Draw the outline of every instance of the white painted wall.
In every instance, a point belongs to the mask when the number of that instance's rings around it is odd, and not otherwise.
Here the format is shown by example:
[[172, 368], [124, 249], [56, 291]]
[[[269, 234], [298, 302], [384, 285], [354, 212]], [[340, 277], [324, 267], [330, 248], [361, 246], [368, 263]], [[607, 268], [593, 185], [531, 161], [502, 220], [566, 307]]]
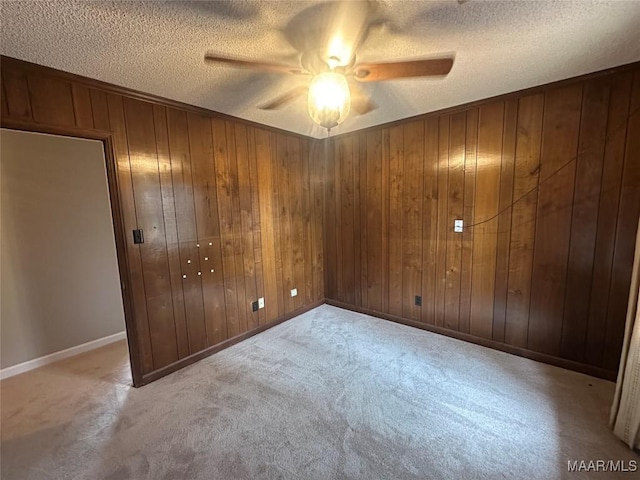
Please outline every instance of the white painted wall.
[[1, 129], [0, 136], [0, 369], [9, 367], [121, 332], [124, 328], [124, 318], [102, 142], [97, 141]]

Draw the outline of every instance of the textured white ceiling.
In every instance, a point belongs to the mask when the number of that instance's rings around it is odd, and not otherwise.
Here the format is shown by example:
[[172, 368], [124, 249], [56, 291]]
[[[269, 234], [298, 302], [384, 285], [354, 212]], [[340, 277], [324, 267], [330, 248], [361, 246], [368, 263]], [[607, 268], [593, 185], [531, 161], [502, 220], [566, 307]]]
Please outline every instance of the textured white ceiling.
[[[316, 22], [325, 22], [323, 7], [316, 2], [257, 1], [253, 2], [199, 2], [11, 1], [1, 0], [1, 50], [3, 54], [307, 135], [323, 138], [327, 133], [308, 118], [304, 97], [278, 111], [262, 111], [255, 107], [298, 84], [308, 82], [308, 78], [254, 72], [204, 64], [203, 55], [207, 51], [258, 59], [298, 61], [291, 39], [298, 38]], [[432, 2], [378, 1], [375, 25], [356, 52], [361, 61], [393, 60], [455, 54], [455, 65], [445, 79], [410, 79], [362, 85], [380, 108], [363, 116], [352, 115], [331, 133], [343, 133], [508, 92], [640, 60], [640, 1], [518, 1], [512, 2], [471, 0], [460, 5], [456, 0]], [[345, 23], [360, 23], [351, 12]]]

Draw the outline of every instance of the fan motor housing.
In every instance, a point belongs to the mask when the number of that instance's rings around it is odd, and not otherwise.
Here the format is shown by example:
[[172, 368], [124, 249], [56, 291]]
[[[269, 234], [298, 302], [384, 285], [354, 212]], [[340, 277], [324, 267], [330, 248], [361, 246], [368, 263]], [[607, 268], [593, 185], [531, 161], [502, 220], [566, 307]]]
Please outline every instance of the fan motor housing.
[[[300, 60], [302, 68], [310, 72], [315, 75], [331, 70], [327, 59], [325, 59], [325, 52], [320, 50], [315, 50], [303, 52]], [[343, 66], [336, 67], [334, 70], [343, 73], [349, 68], [353, 66], [356, 59], [354, 54], [348, 64]]]

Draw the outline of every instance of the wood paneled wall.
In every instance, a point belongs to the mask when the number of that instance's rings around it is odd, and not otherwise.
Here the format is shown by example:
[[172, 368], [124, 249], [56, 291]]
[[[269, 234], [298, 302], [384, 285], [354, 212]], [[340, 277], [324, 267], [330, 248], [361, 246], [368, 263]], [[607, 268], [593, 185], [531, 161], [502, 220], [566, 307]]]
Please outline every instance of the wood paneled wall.
[[[640, 209], [640, 68], [636, 65], [610, 74], [538, 89], [322, 141], [317, 141], [58, 71], [2, 57], [2, 126], [93, 136], [92, 131], [107, 135], [113, 148], [118, 210], [113, 213], [122, 223], [121, 269], [126, 270], [131, 313], [127, 316], [135, 380], [138, 386], [325, 300], [502, 349], [611, 378], [615, 376], [622, 339], [636, 228]], [[252, 313], [250, 303], [259, 297], [266, 298], [266, 309]], [[131, 230], [142, 227], [146, 243], [134, 245]], [[464, 233], [453, 233], [453, 219], [464, 219]], [[422, 296], [422, 306], [415, 306], [415, 296]], [[298, 288], [298, 297], [290, 297], [291, 288]]]
[[[322, 150], [317, 141], [217, 115], [198, 109], [171, 105], [161, 100], [144, 100], [101, 83], [2, 57], [2, 113], [3, 127], [18, 121], [34, 130], [51, 126], [74, 131], [107, 131], [112, 135], [116, 166], [118, 191], [124, 224], [125, 254], [130, 278], [133, 322], [137, 338], [132, 349], [134, 367], [141, 367], [138, 385], [176, 368], [201, 352], [282, 319], [324, 300]], [[132, 229], [143, 228], [145, 241], [142, 245], [133, 244]], [[264, 296], [266, 307], [253, 313], [250, 302]], [[289, 296], [292, 288], [299, 290], [296, 297]]]
[[[341, 305], [419, 324], [464, 338], [545, 360], [564, 359], [567, 366], [586, 365], [589, 372], [615, 378], [622, 343], [636, 230], [640, 211], [640, 66], [625, 71], [509, 96], [443, 114], [427, 115], [414, 120], [336, 137], [329, 146], [326, 193], [326, 245], [327, 297]], [[463, 219], [466, 227], [462, 233], [453, 232], [454, 219]], [[415, 296], [422, 296], [422, 306], [415, 306]]]

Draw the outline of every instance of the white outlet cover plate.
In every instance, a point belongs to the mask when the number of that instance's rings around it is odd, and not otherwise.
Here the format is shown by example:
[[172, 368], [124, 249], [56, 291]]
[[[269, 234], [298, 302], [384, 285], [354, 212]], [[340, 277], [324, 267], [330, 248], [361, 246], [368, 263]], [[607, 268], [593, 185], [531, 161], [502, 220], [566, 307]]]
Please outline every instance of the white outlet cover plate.
[[259, 309], [260, 309], [264, 308], [265, 304], [264, 298], [262, 297], [258, 299], [258, 303]]
[[291, 290], [291, 297], [293, 297], [297, 296], [298, 292], [297, 293], [297, 288], [296, 290], [295, 288]]
[[463, 230], [463, 220], [454, 220], [454, 232], [462, 232]]

